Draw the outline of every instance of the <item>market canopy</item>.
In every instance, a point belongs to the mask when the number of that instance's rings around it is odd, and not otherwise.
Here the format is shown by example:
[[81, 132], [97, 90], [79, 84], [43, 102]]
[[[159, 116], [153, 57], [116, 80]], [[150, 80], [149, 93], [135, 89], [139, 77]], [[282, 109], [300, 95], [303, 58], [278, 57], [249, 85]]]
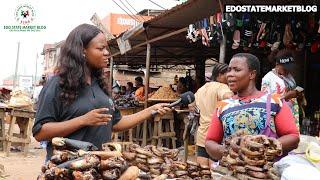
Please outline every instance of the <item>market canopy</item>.
[[[203, 46], [201, 41], [197, 41], [196, 43], [190, 43], [186, 38], [188, 25], [209, 17], [220, 10], [220, 5], [218, 0], [190, 0], [166, 11], [150, 20], [144, 22], [133, 28], [128, 30], [121, 34], [115, 39], [109, 41], [111, 55], [114, 60], [114, 64], [141, 65], [145, 65], [146, 49], [147, 40], [151, 45], [151, 65], [156, 64], [169, 64], [173, 65], [180, 64], [194, 64], [195, 57], [201, 59], [214, 57], [218, 59], [219, 51], [219, 47], [207, 47]], [[253, 1], [249, 0], [228, 0], [226, 1], [221, 1], [223, 6], [226, 4], [295, 4], [301, 1], [285, 0]], [[121, 53], [119, 49], [123, 48]], [[129, 43], [131, 47], [128, 48]]]

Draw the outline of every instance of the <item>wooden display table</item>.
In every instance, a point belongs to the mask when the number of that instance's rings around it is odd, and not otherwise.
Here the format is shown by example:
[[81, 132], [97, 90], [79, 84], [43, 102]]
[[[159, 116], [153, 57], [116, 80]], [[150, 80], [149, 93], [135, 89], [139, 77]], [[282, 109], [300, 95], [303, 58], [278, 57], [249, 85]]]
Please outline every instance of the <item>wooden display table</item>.
[[6, 150], [6, 144], [5, 139], [6, 135], [5, 126], [5, 114], [6, 112], [5, 108], [0, 108], [0, 122], [1, 120], [0, 129], [0, 142], [3, 150]]
[[[22, 144], [21, 145], [23, 149], [24, 155], [27, 155], [29, 149], [29, 145], [31, 141], [31, 130], [34, 122], [35, 112], [35, 111], [26, 110], [7, 107], [1, 107], [0, 110], [1, 126], [1, 135], [2, 137], [4, 133], [5, 135], [5, 139], [1, 141], [6, 145], [3, 145], [5, 151], [7, 156], [9, 156], [12, 143], [18, 144]], [[3, 121], [5, 112], [9, 114], [11, 120], [9, 126], [8, 132], [6, 134]], [[15, 123], [19, 125], [20, 131], [18, 134], [14, 132]]]
[[[167, 139], [171, 139], [172, 147], [172, 148], [176, 148], [176, 134], [174, 130], [174, 118], [173, 111], [162, 116], [158, 115], [155, 116], [154, 121], [153, 133], [152, 140], [152, 144], [160, 147], [163, 145], [162, 142], [162, 140], [166, 138]], [[167, 142], [166, 146], [170, 149], [170, 145], [169, 140], [167, 140]], [[164, 131], [163, 129], [164, 127]]]

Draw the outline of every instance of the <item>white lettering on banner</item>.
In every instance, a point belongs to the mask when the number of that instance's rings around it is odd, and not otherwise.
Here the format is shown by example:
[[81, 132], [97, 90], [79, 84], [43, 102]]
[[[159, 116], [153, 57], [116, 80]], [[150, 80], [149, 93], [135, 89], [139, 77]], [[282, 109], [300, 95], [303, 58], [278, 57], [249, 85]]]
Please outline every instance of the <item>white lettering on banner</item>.
[[128, 18], [123, 18], [119, 17], [118, 19], [117, 17], [117, 24], [122, 25], [124, 25], [135, 26], [139, 24], [140, 23], [136, 21], [136, 20]]
[[231, 6], [226, 6], [226, 12], [227, 12], [231, 11]]
[[284, 64], [292, 61], [294, 59], [291, 57], [286, 57], [288, 58], [283, 58], [278, 61], [282, 64]]
[[289, 62], [289, 58], [285, 58], [287, 59], [280, 59], [280, 63], [283, 64]]
[[316, 5], [225, 5], [225, 7], [226, 13], [241, 12], [252, 12], [250, 13], [259, 12], [285, 12], [289, 13], [292, 12], [317, 12], [318, 10], [318, 6]]

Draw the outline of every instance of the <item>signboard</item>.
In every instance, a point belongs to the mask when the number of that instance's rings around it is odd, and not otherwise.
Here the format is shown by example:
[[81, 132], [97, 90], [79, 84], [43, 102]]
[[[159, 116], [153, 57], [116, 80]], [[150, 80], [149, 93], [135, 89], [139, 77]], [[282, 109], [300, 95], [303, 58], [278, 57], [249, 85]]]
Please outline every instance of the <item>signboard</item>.
[[129, 40], [123, 40], [121, 37], [117, 39], [117, 43], [120, 50], [120, 53], [123, 54], [130, 50], [131, 50], [131, 46], [129, 42]]
[[92, 23], [96, 25], [105, 35], [107, 40], [108, 41], [115, 38], [106, 28], [102, 23], [100, 19], [96, 13], [90, 18], [92, 19], [90, 19]]
[[108, 29], [110, 33], [116, 36], [117, 36], [126, 31], [127, 30], [139, 25], [139, 24], [143, 22], [149, 20], [154, 17], [152, 16], [132, 15], [130, 16], [126, 14], [122, 14], [110, 13], [109, 15], [105, 17], [101, 20], [103, 25]]
[[33, 84], [33, 77], [31, 76], [19, 76], [19, 87], [26, 88], [24, 89], [28, 89], [32, 88]]

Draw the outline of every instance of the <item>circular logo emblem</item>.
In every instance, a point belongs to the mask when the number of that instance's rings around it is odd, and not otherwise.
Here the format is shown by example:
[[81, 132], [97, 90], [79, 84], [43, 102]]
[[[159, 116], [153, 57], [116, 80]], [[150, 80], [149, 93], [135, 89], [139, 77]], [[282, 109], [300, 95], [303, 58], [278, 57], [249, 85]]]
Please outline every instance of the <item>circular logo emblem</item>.
[[25, 4], [21, 5], [20, 5], [16, 8], [15, 13], [15, 18], [18, 23], [22, 25], [27, 25], [33, 21], [35, 17], [35, 12], [34, 8], [31, 5]]

